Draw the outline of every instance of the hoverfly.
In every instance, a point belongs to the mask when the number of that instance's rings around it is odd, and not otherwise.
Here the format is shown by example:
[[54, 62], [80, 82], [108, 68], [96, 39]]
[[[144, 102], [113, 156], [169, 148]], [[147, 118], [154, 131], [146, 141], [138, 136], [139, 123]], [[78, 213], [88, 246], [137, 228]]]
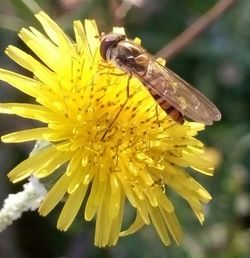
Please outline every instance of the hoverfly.
[[103, 33], [101, 38], [100, 49], [100, 54], [103, 59], [111, 63], [125, 72], [130, 76], [136, 76], [148, 90], [152, 96], [160, 106], [172, 119], [181, 124], [184, 122], [184, 117], [186, 117], [197, 122], [200, 122], [209, 125], [213, 123], [213, 121], [219, 121], [221, 118], [221, 114], [217, 107], [200, 92], [173, 72], [160, 64], [149, 54], [143, 48], [127, 38], [126, 35], [115, 33], [110, 33], [106, 35]]

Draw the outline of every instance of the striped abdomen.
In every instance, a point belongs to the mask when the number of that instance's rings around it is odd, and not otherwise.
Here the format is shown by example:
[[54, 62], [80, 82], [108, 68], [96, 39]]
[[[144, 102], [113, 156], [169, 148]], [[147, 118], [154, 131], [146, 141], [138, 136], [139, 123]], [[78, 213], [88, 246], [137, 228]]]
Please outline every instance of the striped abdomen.
[[182, 124], [184, 123], [184, 119], [183, 114], [172, 106], [166, 101], [164, 97], [162, 97], [155, 92], [150, 88], [147, 86], [146, 86], [149, 91], [150, 92], [152, 96], [164, 111], [175, 121], [180, 124]]

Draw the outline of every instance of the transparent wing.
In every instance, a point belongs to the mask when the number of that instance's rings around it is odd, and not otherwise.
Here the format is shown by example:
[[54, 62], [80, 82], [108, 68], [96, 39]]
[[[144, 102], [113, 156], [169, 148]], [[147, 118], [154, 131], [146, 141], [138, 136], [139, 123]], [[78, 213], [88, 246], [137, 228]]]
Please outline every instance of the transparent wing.
[[146, 72], [142, 75], [135, 69], [131, 66], [126, 66], [126, 69], [134, 75], [145, 85], [151, 89], [151, 91], [158, 95], [175, 108], [179, 111], [185, 116], [195, 121], [200, 122], [207, 124], [211, 124], [215, 121], [219, 121], [221, 118], [221, 113], [213, 103], [200, 92], [185, 81], [176, 74], [167, 68], [161, 65], [157, 62], [149, 58]]

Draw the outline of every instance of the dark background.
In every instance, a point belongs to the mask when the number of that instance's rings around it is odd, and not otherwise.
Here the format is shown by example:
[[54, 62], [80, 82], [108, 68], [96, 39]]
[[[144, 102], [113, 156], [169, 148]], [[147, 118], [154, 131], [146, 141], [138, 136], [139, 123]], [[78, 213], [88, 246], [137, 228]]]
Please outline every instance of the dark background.
[[[60, 209], [56, 210], [46, 218], [42, 218], [35, 212], [28, 212], [0, 235], [0, 258], [82, 258], [86, 257], [121, 258], [133, 257], [138, 258], [156, 257], [189, 258], [246, 258], [250, 256], [250, 94], [250, 0], [238, 0], [234, 6], [224, 14], [198, 38], [168, 61], [168, 66], [208, 96], [220, 109], [223, 117], [221, 121], [208, 128], [198, 136], [210, 149], [218, 164], [214, 177], [199, 176], [196, 172], [191, 174], [206, 187], [214, 198], [206, 207], [206, 221], [201, 227], [186, 203], [177, 197], [175, 201], [177, 215], [181, 222], [185, 236], [183, 244], [178, 248], [174, 243], [169, 248], [163, 245], [152, 227], [147, 227], [132, 236], [121, 238], [116, 246], [112, 248], [99, 249], [93, 246], [94, 224], [82, 221], [82, 213], [66, 234], [56, 230], [56, 222]], [[121, 9], [121, 1], [115, 0], [104, 1], [98, 0], [41, 0], [36, 3], [62, 26], [72, 36], [72, 21], [78, 19], [95, 18], [100, 30], [109, 32], [115, 24], [124, 26], [129, 37], [140, 37], [145, 48], [153, 54], [170, 42], [219, 1], [209, 0], [161, 0], [134, 0], [122, 18], [117, 17], [117, 7]], [[6, 1], [0, 0], [0, 66], [27, 74], [7, 58], [3, 51], [10, 43], [26, 49], [17, 36], [17, 32], [23, 27], [34, 26], [41, 28], [31, 13], [37, 11], [34, 0], [18, 0]], [[0, 203], [11, 192], [16, 192], [22, 189], [22, 184], [14, 185], [8, 182], [6, 175], [11, 168], [27, 156], [33, 144], [6, 144], [0, 143]], [[35, 122], [15, 117], [0, 115], [0, 134], [33, 127]], [[28, 97], [1, 82], [0, 102], [22, 102], [29, 101]]]

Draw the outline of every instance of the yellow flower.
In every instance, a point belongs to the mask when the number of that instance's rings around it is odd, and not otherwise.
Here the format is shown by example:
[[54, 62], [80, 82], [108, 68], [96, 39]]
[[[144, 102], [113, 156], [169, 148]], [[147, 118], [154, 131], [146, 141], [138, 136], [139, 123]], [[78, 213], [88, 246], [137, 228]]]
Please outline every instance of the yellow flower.
[[[68, 230], [85, 199], [84, 218], [88, 221], [96, 219], [95, 246], [115, 245], [119, 237], [134, 233], [145, 225], [153, 224], [164, 244], [169, 245], [172, 237], [178, 245], [182, 235], [180, 226], [176, 217], [174, 207], [164, 191], [172, 189], [187, 201], [202, 224], [204, 217], [202, 205], [211, 199], [210, 194], [183, 169], [190, 167], [206, 175], [213, 175], [213, 166], [204, 159], [204, 148], [202, 143], [193, 137], [204, 128], [202, 124], [187, 122], [183, 125], [177, 124], [160, 109], [143, 85], [134, 77], [130, 82], [130, 98], [118, 116], [118, 112], [127, 99], [126, 91], [128, 76], [123, 74], [119, 70], [104, 63], [101, 59], [99, 52], [100, 38], [95, 22], [91, 20], [85, 20], [84, 27], [80, 21], [74, 21], [75, 41], [71, 39], [44, 12], [35, 15], [46, 31], [47, 37], [34, 28], [22, 29], [19, 35], [22, 40], [34, 53], [32, 56], [13, 46], [9, 46], [6, 51], [7, 55], [17, 63], [34, 74], [33, 79], [7, 70], [0, 69], [0, 79], [34, 98], [37, 104], [19, 103], [0, 103], [0, 112], [16, 115], [44, 122], [44, 127], [15, 132], [1, 137], [4, 142], [42, 141], [47, 143], [38, 149], [9, 173], [10, 181], [17, 182], [32, 175], [38, 178], [49, 178], [48, 193], [38, 212], [45, 217], [63, 198], [65, 202], [56, 226], [61, 230]], [[135, 220], [127, 230], [121, 232], [125, 202], [129, 202], [136, 211]]]

